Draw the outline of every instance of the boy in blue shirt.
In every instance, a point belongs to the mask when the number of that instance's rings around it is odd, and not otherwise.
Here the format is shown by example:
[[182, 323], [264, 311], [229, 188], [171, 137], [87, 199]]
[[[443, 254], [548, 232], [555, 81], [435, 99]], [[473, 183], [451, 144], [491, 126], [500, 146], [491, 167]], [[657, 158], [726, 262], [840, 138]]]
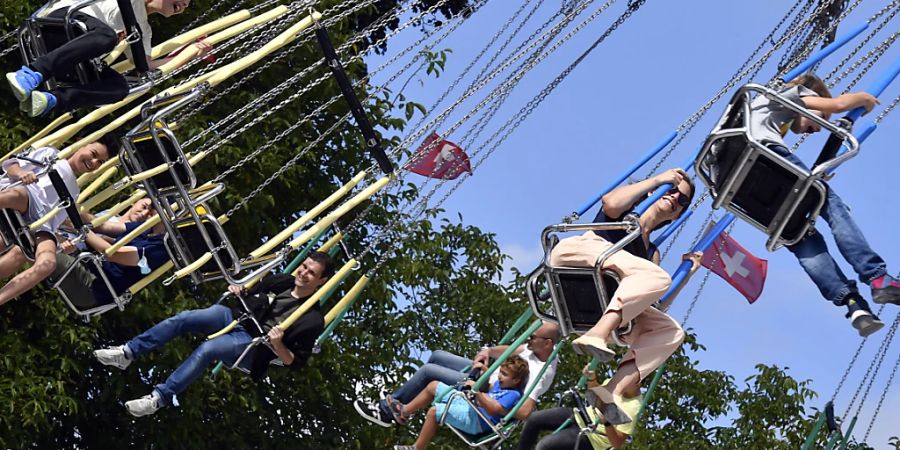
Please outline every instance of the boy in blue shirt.
[[[429, 404], [434, 404], [429, 410], [415, 445], [396, 445], [394, 450], [423, 450], [433, 438], [437, 431], [438, 419], [446, 413], [445, 423], [465, 433], [475, 435], [488, 431], [490, 427], [469, 404], [458, 397], [447, 403], [455, 388], [438, 381], [432, 381], [428, 387], [409, 403], [405, 405], [399, 405], [400, 421], [405, 423], [411, 414]], [[487, 392], [475, 392], [475, 400], [481, 413], [489, 418], [492, 424], [497, 424], [518, 402], [522, 396], [522, 389], [529, 376], [528, 364], [519, 355], [510, 355], [506, 361], [500, 366], [498, 379], [492, 384]], [[483, 371], [488, 369], [482, 362], [477, 362], [472, 365], [475, 371]], [[465, 384], [470, 387], [476, 383], [469, 379]]]

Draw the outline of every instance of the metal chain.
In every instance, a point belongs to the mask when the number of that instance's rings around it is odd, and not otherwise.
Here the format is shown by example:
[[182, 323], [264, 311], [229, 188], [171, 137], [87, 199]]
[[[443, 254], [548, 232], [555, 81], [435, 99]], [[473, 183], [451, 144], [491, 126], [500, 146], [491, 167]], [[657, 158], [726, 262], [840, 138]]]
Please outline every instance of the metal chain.
[[[250, 114], [269, 100], [277, 97], [301, 79], [326, 62], [324, 58], [317, 61], [271, 90], [191, 138], [184, 146], [190, 145], [212, 132], [216, 132], [222, 125], [227, 124], [227, 126], [217, 134], [216, 148], [245, 131], [262, 120], [291, 103], [302, 95], [330, 78], [331, 74], [324, 74], [277, 104], [274, 108], [269, 108], [261, 115]], [[384, 24], [404, 11], [394, 8], [392, 12], [383, 16], [381, 20], [375, 22], [339, 47], [336, 51], [343, 52], [370, 35], [381, 26], [377, 24]], [[374, 45], [380, 45], [414, 23], [426, 14], [440, 6], [448, 0], [440, 0], [434, 7], [406, 22], [402, 26], [378, 40]], [[254, 119], [232, 132], [240, 123], [235, 119], [251, 117]], [[364, 55], [357, 55], [347, 61], [352, 62], [362, 59]], [[392, 59], [391, 63], [407, 52], [412, 46]], [[221, 134], [232, 133], [222, 139]], [[340, 93], [336, 97], [341, 98]], [[376, 73], [379, 69], [370, 74]]]
[[895, 377], [900, 366], [900, 353], [894, 365], [890, 375], [882, 392], [864, 436], [861, 442], [866, 442], [874, 425], [882, 407], [885, 399], [888, 394]]
[[[233, 207], [225, 215], [229, 217], [238, 211], [250, 200], [297, 162], [304, 155], [311, 149], [323, 141], [325, 137], [334, 132], [340, 125], [349, 120], [352, 114], [348, 112], [328, 129], [320, 134], [317, 139], [310, 143], [296, 155], [239, 203]], [[258, 149], [251, 155], [242, 159], [239, 163], [219, 175], [213, 182], [219, 182], [226, 176], [232, 173], [266, 149], [285, 137], [303, 123], [316, 116], [343, 96], [337, 95], [303, 118]], [[387, 67], [400, 58], [403, 54], [399, 54], [355, 83], [358, 85], [364, 84], [371, 76]], [[394, 81], [414, 64], [415, 59], [421, 56], [421, 52], [402, 69], [394, 74], [384, 85], [388, 85]], [[423, 14], [429, 14], [443, 3], [440, 2]], [[375, 96], [381, 89], [373, 91], [367, 98], [366, 102]], [[429, 34], [433, 34], [441, 27], [437, 27]], [[406, 23], [410, 23], [419, 19], [414, 19]], [[407, 52], [412, 47], [408, 47]]]
[[[324, 57], [308, 66], [296, 74], [237, 110], [191, 137], [182, 147], [186, 148], [212, 133], [221, 134], [227, 133], [235, 128], [239, 123], [236, 119], [250, 117], [255, 117], [251, 113], [257, 110], [266, 102], [277, 97], [324, 63]], [[229, 94], [274, 64], [282, 60], [308, 41], [312, 34], [308, 34], [305, 39], [300, 39], [284, 51], [279, 52], [277, 56], [268, 60], [263, 66], [259, 67], [200, 105], [187, 112], [179, 121], [183, 122], [215, 102]], [[384, 16], [378, 20], [352, 38], [338, 49], [339, 52], [368, 36], [377, 28], [376, 24], [388, 22], [380, 20], [388, 16]], [[307, 92], [322, 82], [328, 79], [329, 75], [325, 75], [303, 88], [302, 92]], [[218, 133], [219, 128], [226, 124], [228, 125], [225, 129]], [[226, 140], [232, 138], [240, 133], [230, 135]], [[396, 7], [391, 12], [396, 13]], [[360, 5], [366, 6], [368, 4], [364, 3]], [[298, 98], [295, 94], [292, 98]], [[373, 4], [373, 0], [368, 1]]]
[[[858, 416], [862, 409], [874, 384], [878, 374], [883, 364], [884, 359], [896, 334], [898, 327], [900, 324], [900, 314], [898, 314], [892, 324], [883, 344], [879, 354], [878, 353], [871, 364], [875, 366], [875, 368], [864, 392], [860, 400], [856, 410], [854, 416]], [[864, 377], [863, 383], [865, 383], [865, 379]]]
[[897, 38], [900, 34], [900, 32], [895, 32], [889, 39], [867, 54], [860, 62], [861, 63], [863, 59], [867, 60], [865, 67], [858, 73], [854, 79], [849, 82], [846, 90], [849, 90], [853, 88], [884, 53]]
[[[428, 130], [436, 128], [436, 124], [444, 122], [453, 110], [518, 60], [526, 53], [531, 51], [541, 42], [545, 41], [548, 36], [555, 36], [589, 5], [594, 0], [584, 0], [558, 24], [540, 36], [537, 40], [510, 57], [502, 64], [483, 79], [475, 82], [451, 105], [435, 118], [419, 130], [414, 129], [397, 145], [388, 149], [388, 154], [398, 154]], [[444, 133], [448, 135], [483, 108], [485, 104], [517, 83], [525, 73], [550, 54], [608, 7], [615, 0], [611, 0], [570, 32], [566, 37], [550, 50], [537, 58], [532, 58], [522, 69], [521, 73], [510, 74], [491, 94]], [[349, 230], [360, 226], [366, 215], [374, 208], [371, 204], [346, 228]], [[402, 184], [402, 177], [395, 177], [382, 192], [386, 192]], [[422, 189], [430, 180], [427, 176], [416, 189]], [[441, 180], [434, 189], [440, 186], [447, 180]]]
[[[667, 256], [685, 228], [683, 224], [675, 231], [674, 235], [670, 237], [665, 249], [661, 254], [660, 260], [663, 261]], [[711, 209], [693, 242], [690, 247], [693, 248], [702, 236], [708, 225], [714, 216], [714, 211]], [[701, 206], [709, 194], [708, 188], [694, 203], [691, 209], [695, 212]]]
[[[776, 87], [781, 84], [783, 75], [806, 59], [807, 59], [818, 43], [835, 30], [838, 26], [863, 0], [857, 0], [847, 7], [825, 30], [820, 33], [805, 47], [799, 52], [795, 56], [788, 65], [779, 70], [777, 76], [769, 83], [770, 87]], [[818, 17], [822, 12], [818, 12], [812, 17]], [[823, 2], [821, 6], [828, 6], [828, 3]], [[879, 17], [877, 15], [872, 17]]]
[[[702, 280], [681, 321], [682, 328], [684, 328], [692, 314], [693, 311], [712, 273], [712, 270], [707, 269]], [[710, 266], [711, 267], [717, 263], [722, 251], [724, 247], [724, 239], [721, 244], [717, 246], [715, 254], [713, 256]], [[735, 221], [730, 224], [728, 228], [724, 233], [726, 235], [730, 235], [737, 222]]]
[[[898, 315], [886, 337], [882, 342], [865, 373], [845, 411], [841, 417], [849, 417], [850, 412], [863, 390], [864, 386], [873, 372], [873, 370], [877, 376], [877, 371], [875, 361], [879, 360], [879, 355], [881, 355], [885, 352], [896, 331], [896, 326], [900, 321], [900, 315]], [[864, 401], [863, 399], [856, 411], [856, 414], [858, 414]], [[871, 382], [869, 387], [866, 391], [866, 395], [868, 394], [868, 390], [871, 389]], [[874, 375], [872, 377], [874, 380]]]
[[[331, 76], [326, 74], [282, 101], [274, 107], [266, 110], [264, 114], [256, 116], [249, 122], [227, 136], [218, 140], [211, 146], [207, 146], [204, 150], [210, 152], [216, 150], [236, 136], [241, 134], [270, 115], [286, 106]], [[287, 129], [281, 132], [277, 137], [258, 149], [218, 176], [216, 180], [221, 180], [257, 156], [276, 142], [281, 139], [304, 123], [309, 121], [323, 111], [327, 107], [333, 104], [342, 98], [342, 94], [338, 94], [329, 99], [325, 104], [303, 117]], [[370, 78], [395, 62], [411, 50], [415, 46], [409, 46], [391, 59], [356, 82], [354, 86], [360, 86], [366, 83]], [[391, 83], [412, 66], [421, 55], [420, 53], [404, 67], [393, 75], [386, 84]], [[377, 89], [365, 99], [364, 103], [374, 98]], [[223, 131], [228, 133], [232, 126]], [[382, 39], [386, 40], [390, 36], [386, 36]], [[375, 44], [380, 45], [381, 40]]]
[[773, 42], [773, 48], [762, 56], [759, 61], [751, 65], [754, 58], [774, 37], [777, 32], [804, 0], [798, 0], [790, 10], [784, 15], [776, 26], [762, 41], [722, 88], [711, 98], [678, 127], [679, 136], [668, 148], [644, 178], [648, 178], [657, 172], [668, 158], [693, 129], [700, 120], [711, 108], [716, 103], [740, 81], [749, 75], [752, 79], [761, 70], [762, 66], [799, 26], [793, 23], [786, 30], [778, 42]]
[[[226, 54], [217, 58], [215, 62], [204, 66], [199, 72], [191, 76], [188, 81], [204, 75], [219, 67], [225, 65], [226, 61], [236, 60], [238, 55], [242, 56], [262, 48], [276, 36], [286, 30], [302, 17], [306, 16], [306, 9], [310, 4], [310, 0], [298, 0], [288, 5], [289, 12], [269, 22], [258, 24], [249, 30], [234, 37], [225, 43], [218, 46], [217, 49], [220, 55], [226, 50], [241, 42], [239, 46], [235, 47]], [[191, 69], [200, 63], [201, 59], [195, 58], [177, 69], [163, 79], [169, 79]], [[298, 34], [297, 41], [302, 42], [308, 41], [312, 33], [307, 29]]]
[[[477, 160], [473, 167], [473, 172], [496, 151], [500, 143], [528, 117], [533, 111], [561, 82], [579, 64], [601, 43], [629, 17], [643, 5], [644, 0], [639, 0], [630, 3], [629, 8], [583, 53], [569, 66], [549, 85], [536, 96], [506, 124], [473, 153], [477, 155], [502, 131], [506, 131], [502, 138], [489, 148], [487, 152]], [[421, 215], [428, 210], [428, 202], [446, 180], [441, 180], [417, 205], [417, 211], [413, 213], [410, 223], [414, 222]], [[362, 254], [364, 255], [374, 250], [378, 243], [389, 235], [392, 231], [396, 231], [400, 221], [396, 221], [394, 226], [379, 235], [374, 242], [367, 247]], [[464, 176], [455, 183], [432, 208], [437, 208], [459, 188], [468, 176]], [[504, 94], [513, 88], [515, 84], [503, 82]], [[380, 261], [370, 270], [374, 271], [387, 260], [383, 255]], [[548, 50], [548, 52], [541, 55], [543, 58], [554, 50]], [[540, 56], [536, 61], [540, 63]], [[608, 7], [610, 3], [603, 6]], [[602, 7], [600, 11], [606, 9]]]
[[[875, 63], [900, 33], [898, 32], [871, 50], [849, 67], [833, 81], [829, 83], [829, 88], [833, 87], [844, 77], [856, 70], [864, 62], [869, 61], [866, 65], [846, 87], [841, 94], [849, 93], [868, 71], [872, 68]], [[793, 145], [791, 151], [793, 153], [797, 151], [812, 133], [803, 133]]]
[[897, 105], [900, 100], [900, 95], [896, 96], [892, 102], [878, 115], [874, 121], [875, 124], [879, 124]]
[[[896, 9], [870, 32], [864, 39], [833, 68], [832, 71], [827, 74], [824, 79], [829, 80], [833, 78], [841, 68], [850, 62], [851, 59], [861, 51], [895, 16], [900, 9], [900, 8]], [[834, 84], [830, 84], [830, 88], [834, 86]]]
[[[456, 87], [485, 53], [496, 41], [501, 34], [500, 33], [510, 26], [514, 20], [521, 12], [528, 2], [525, 2], [510, 18], [503, 26], [500, 31], [487, 41], [486, 45], [476, 57], [471, 62], [430, 106], [426, 110], [428, 114], [436, 109]], [[472, 83], [474, 84], [479, 79], [495, 60], [524, 25], [542, 3], [540, 0], [518, 27], [500, 48], [492, 57]], [[427, 113], [409, 129], [414, 130], [419, 129], [427, 117]], [[527, 38], [525, 42], [529, 41]]]

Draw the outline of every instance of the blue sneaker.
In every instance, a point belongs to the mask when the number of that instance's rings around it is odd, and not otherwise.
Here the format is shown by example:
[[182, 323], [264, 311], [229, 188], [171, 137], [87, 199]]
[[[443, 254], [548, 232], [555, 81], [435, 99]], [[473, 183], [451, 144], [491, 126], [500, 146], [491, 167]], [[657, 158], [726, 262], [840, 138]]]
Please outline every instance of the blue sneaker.
[[34, 91], [29, 99], [24, 100], [20, 104], [20, 109], [31, 117], [45, 116], [57, 105], [57, 99], [53, 94], [46, 92], [38, 91]]
[[884, 304], [888, 303], [900, 305], [900, 280], [894, 278], [886, 274], [878, 278], [877, 278], [870, 283], [874, 302], [880, 304]]
[[11, 87], [16, 98], [21, 102], [29, 98], [34, 90], [38, 87], [43, 80], [42, 74], [33, 70], [23, 65], [18, 71], [7, 73], [6, 78]]

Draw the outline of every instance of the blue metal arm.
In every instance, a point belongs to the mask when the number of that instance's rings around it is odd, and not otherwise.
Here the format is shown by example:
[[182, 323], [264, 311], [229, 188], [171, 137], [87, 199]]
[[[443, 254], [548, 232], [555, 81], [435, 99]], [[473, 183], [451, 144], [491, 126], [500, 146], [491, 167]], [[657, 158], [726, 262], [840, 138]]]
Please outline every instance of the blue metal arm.
[[641, 167], [660, 152], [674, 140], [678, 133], [674, 131], [668, 135], [637, 162], [626, 170], [626, 172], [607, 186], [598, 194], [586, 203], [574, 213], [575, 218], [580, 217], [600, 201], [602, 197], [614, 189]]
[[783, 80], [789, 81], [804, 73], [812, 66], [825, 58], [868, 28], [869, 24], [865, 22], [853, 28], [848, 32], [838, 37], [830, 44], [812, 55], [805, 61], [795, 68], [784, 75]]

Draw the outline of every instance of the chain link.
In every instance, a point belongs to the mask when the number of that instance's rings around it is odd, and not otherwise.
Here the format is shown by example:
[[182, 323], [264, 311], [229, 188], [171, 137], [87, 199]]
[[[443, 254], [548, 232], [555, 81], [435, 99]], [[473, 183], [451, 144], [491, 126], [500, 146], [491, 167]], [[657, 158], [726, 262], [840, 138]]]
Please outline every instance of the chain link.
[[[778, 41], [772, 43], [773, 48], [767, 52], [755, 63], [751, 64], [756, 55], [773, 39], [778, 30], [805, 0], [799, 0], [782, 18], [772, 31], [768, 34], [723, 87], [711, 98], [678, 127], [678, 136], [644, 178], [648, 178], [657, 172], [669, 157], [693, 129], [700, 120], [711, 108], [716, 103], [741, 80], [748, 76], [752, 78], [760, 71], [763, 65], [774, 53], [792, 34], [796, 33], [805, 22], [798, 24], [795, 20]], [[823, 9], [823, 4], [817, 11]]]
[[900, 353], [898, 357], [882, 392], [864, 436], [861, 442], [866, 442], [874, 425], [882, 407], [885, 399], [888, 394], [897, 372], [900, 367]]
[[[226, 138], [219, 137], [214, 147], [217, 148], [229, 140], [244, 132], [267, 117], [291, 103], [302, 95], [330, 78], [330, 74], [323, 75], [280, 102], [273, 108], [269, 108], [261, 115], [250, 114], [262, 106], [266, 102], [277, 97], [325, 62], [324, 58], [317, 61], [266, 93], [206, 129], [193, 137], [184, 146], [186, 147], [195, 143], [200, 139], [212, 132], [216, 132], [222, 125], [227, 124], [221, 134], [232, 132]], [[404, 11], [395, 8], [339, 47], [336, 51], [342, 52], [369, 36], [392, 19], [396, 17]], [[423, 17], [444, 3], [449, 0], [440, 0], [434, 7], [410, 20], [397, 29], [377, 41], [375, 45], [380, 45]], [[233, 132], [239, 123], [236, 118], [254, 117], [251, 121]], [[391, 64], [411, 49], [411, 46], [391, 60]], [[357, 55], [347, 61], [352, 62], [362, 59], [363, 55]], [[385, 64], [369, 74], [374, 74], [389, 64]], [[211, 102], [221, 97], [221, 95], [209, 101]], [[270, 65], [276, 61], [270, 61], [266, 66]], [[236, 89], [235, 85], [228, 89]], [[302, 44], [298, 42], [295, 46]]]
[[879, 124], [896, 106], [900, 100], [900, 95], [896, 96], [892, 102], [878, 115], [874, 121], [875, 124]]
[[[629, 7], [596, 41], [556, 78], [527, 104], [509, 121], [489, 138], [486, 143], [473, 152], [473, 156], [479, 155], [490, 143], [496, 140], [495, 144], [490, 146], [486, 153], [477, 160], [472, 169], [474, 171], [496, 151], [500, 145], [543, 101], [585, 58], [591, 52], [636, 11], [643, 5], [644, 0], [630, 2]], [[440, 180], [415, 206], [408, 223], [412, 223], [428, 210], [428, 202], [437, 191], [447, 180]], [[379, 234], [374, 241], [364, 250], [363, 255], [373, 251], [378, 244], [387, 237], [396, 233], [400, 223], [398, 219], [393, 226]], [[440, 207], [462, 184], [468, 175], [464, 175], [443, 196], [432, 208]], [[538, 63], [572, 36], [571, 32], [566, 37], [546, 52], [541, 54], [534, 62]], [[579, 30], [601, 12], [610, 6], [610, 2], [603, 6], [593, 15], [577, 27], [573, 31]], [[382, 253], [382, 257], [370, 271], [375, 272], [387, 259], [386, 254], [390, 255], [394, 250]], [[506, 94], [514, 87], [514, 83], [503, 82], [501, 86], [501, 95]], [[521, 74], [516, 74], [510, 80], [521, 79]], [[501, 132], [505, 132], [501, 138], [497, 139]], [[530, 67], [534, 65], [529, 62]]]
[[[873, 382], [880, 366], [880, 361], [877, 366], [875, 362], [884, 357], [883, 355], [893, 339], [896, 332], [896, 326], [900, 321], [900, 315], [898, 315], [887, 334], [885, 340], [883, 340], [864, 375], [849, 403], [844, 413], [841, 417], [849, 417], [850, 412], [862, 392], [871, 374]], [[872, 382], [869, 382], [869, 386], [865, 390], [865, 394], [860, 402], [855, 415], [858, 415], [868, 393], [871, 388]]]
[[[879, 24], [850, 52], [825, 76], [824, 80], [831, 80], [837, 73], [841, 69], [871, 41], [894, 17], [900, 9], [896, 9]], [[832, 87], [836, 84], [836, 80], [834, 83], [830, 83], [828, 87]], [[845, 77], [845, 74], [838, 79]]]
[[[436, 128], [437, 124], [442, 124], [453, 110], [482, 87], [509, 67], [525, 53], [529, 52], [539, 44], [553, 38], [590, 4], [594, 0], [585, 0], [565, 16], [561, 22], [545, 33], [536, 41], [516, 52], [506, 61], [484, 78], [473, 82], [457, 101], [446, 109], [437, 117], [423, 127], [413, 127], [411, 132], [404, 137], [399, 144], [387, 150], [388, 154], [396, 155], [427, 131]], [[448, 135], [462, 123], [467, 120], [498, 94], [503, 93], [518, 81], [513, 74], [510, 74], [491, 95], [459, 121], [449, 130], [444, 135]], [[369, 205], [346, 229], [351, 230], [361, 226], [364, 218], [373, 209], [373, 205]], [[381, 192], [387, 192], [391, 189], [400, 186], [402, 182], [402, 177], [396, 177]], [[427, 177], [416, 189], [420, 190], [430, 181]], [[527, 38], [526, 43], [533, 40], [536, 32]], [[446, 180], [442, 180], [435, 188], [440, 187]], [[525, 72], [531, 68], [521, 66]], [[601, 7], [601, 11], [608, 7], [608, 4]], [[369, 171], [376, 166], [373, 164]], [[599, 13], [595, 13], [590, 20]]]
[[[352, 113], [347, 113], [328, 129], [320, 134], [317, 139], [310, 143], [282, 167], [267, 179], [252, 192], [227, 212], [225, 216], [230, 217], [287, 170], [294, 165], [311, 149], [320, 143], [351, 117]], [[343, 96], [337, 95], [302, 118], [261, 147], [215, 178], [212, 182], [218, 182], [237, 170], [264, 151], [288, 135], [301, 125], [319, 114]], [[382, 65], [354, 84], [358, 86], [364, 84], [372, 76], [395, 62], [413, 47], [411, 46], [403, 52]], [[421, 52], [402, 69], [394, 73], [392, 77], [385, 83], [385, 87], [394, 81], [413, 65], [416, 58], [421, 57]], [[430, 14], [448, 0], [443, 0], [427, 10], [418, 17], [406, 22], [408, 24], [418, 20], [426, 14]], [[384, 89], [376, 89], [363, 102], [367, 102]], [[441, 27], [437, 27], [428, 34], [433, 35]], [[381, 39], [375, 44], [380, 46]], [[390, 36], [385, 36], [382, 40], [386, 40]]]

